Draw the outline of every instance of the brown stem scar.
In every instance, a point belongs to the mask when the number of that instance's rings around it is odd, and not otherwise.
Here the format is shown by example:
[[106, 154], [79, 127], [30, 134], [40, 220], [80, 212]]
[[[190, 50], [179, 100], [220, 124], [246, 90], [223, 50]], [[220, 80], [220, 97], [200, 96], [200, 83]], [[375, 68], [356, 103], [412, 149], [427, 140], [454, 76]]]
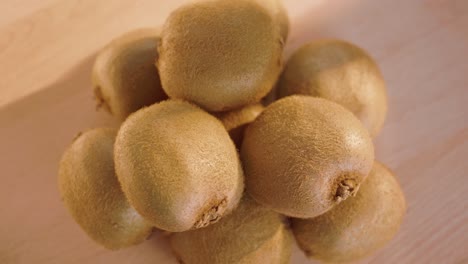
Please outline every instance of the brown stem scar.
[[204, 212], [197, 222], [194, 224], [193, 229], [196, 229], [205, 227], [220, 220], [222, 215], [226, 209], [227, 205], [227, 202], [225, 198], [218, 203], [210, 208], [208, 211]]
[[338, 187], [335, 194], [335, 199], [338, 203], [345, 200], [351, 196], [355, 196], [357, 192], [359, 187], [354, 179], [345, 179], [338, 184]]

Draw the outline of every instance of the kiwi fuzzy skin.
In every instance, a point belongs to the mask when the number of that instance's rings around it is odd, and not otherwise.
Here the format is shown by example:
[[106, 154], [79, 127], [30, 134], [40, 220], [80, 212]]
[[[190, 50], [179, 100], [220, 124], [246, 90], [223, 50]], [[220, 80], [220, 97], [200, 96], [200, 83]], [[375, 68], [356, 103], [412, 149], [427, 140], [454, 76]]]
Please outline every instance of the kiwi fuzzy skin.
[[228, 264], [232, 263], [253, 264], [259, 263], [280, 264], [284, 264], [289, 263], [291, 255], [293, 239], [291, 232], [285, 222], [284, 217], [277, 213], [263, 207], [247, 196], [245, 196], [237, 209], [214, 225], [201, 229], [180, 233], [173, 233], [170, 238], [171, 246], [180, 263], [191, 264]]
[[283, 4], [283, 0], [252, 0], [258, 3], [263, 7], [264, 7], [268, 10], [276, 21], [277, 24], [280, 29], [280, 33], [285, 44], [287, 40], [289, 35], [290, 27], [290, 22], [287, 10], [286, 9]]
[[284, 41], [286, 43], [289, 36], [290, 26], [290, 22], [288, 13], [286, 9], [283, 5], [281, 0], [276, 0], [278, 4], [278, 9], [277, 18], [280, 24], [280, 31]]
[[127, 33], [115, 39], [102, 50], [98, 55], [94, 64], [92, 74], [92, 79], [95, 97], [98, 103], [98, 108], [102, 107], [122, 121], [130, 114], [143, 107], [167, 99], [167, 96], [161, 86], [160, 78], [154, 63], [157, 56], [157, 44], [160, 40], [160, 30], [153, 28], [142, 28]]
[[166, 21], [162, 33], [162, 39], [158, 48], [159, 56], [156, 62], [160, 75], [163, 88], [170, 98], [188, 100], [211, 112], [227, 111], [257, 102], [269, 92], [278, 78], [283, 65], [282, 58], [283, 41], [280, 32], [280, 28], [275, 19], [266, 8], [251, 0], [239, 0], [235, 1], [204, 1], [188, 4], [174, 11]]
[[171, 232], [180, 232], [203, 227], [214, 223], [237, 206], [244, 188], [243, 173], [236, 149], [222, 123], [216, 118], [191, 103], [180, 101], [168, 100], [142, 109], [129, 116], [119, 130], [115, 145], [115, 161], [118, 178], [127, 197], [136, 210], [156, 227]]
[[311, 219], [293, 219], [292, 223], [295, 236], [300, 248], [311, 258], [315, 258], [328, 263], [341, 263], [353, 261], [366, 257], [388, 243], [398, 232], [406, 210], [406, 202], [402, 191], [393, 173], [382, 164], [375, 162], [373, 169], [355, 197], [352, 197], [321, 216]]
[[256, 104], [248, 105], [242, 108], [219, 114], [218, 117], [222, 122], [229, 133], [231, 138], [234, 142], [236, 146], [240, 149], [243, 139], [245, 130], [248, 125], [255, 120], [258, 116], [264, 109], [263, 105], [259, 103]]
[[317, 216], [331, 209], [332, 207], [356, 193], [361, 183], [371, 170], [374, 159], [374, 150], [372, 141], [367, 131], [353, 114], [338, 104], [319, 98], [295, 95], [276, 101], [265, 109], [254, 122], [249, 125], [245, 132], [241, 152], [246, 180], [247, 191], [258, 202], [278, 212], [291, 217], [304, 218], [309, 218]]
[[372, 137], [376, 137], [384, 124], [387, 111], [387, 97], [384, 79], [375, 61], [362, 49], [350, 43], [340, 40], [320, 40], [303, 46], [295, 52], [286, 64], [285, 69], [280, 78], [278, 88], [278, 94], [279, 98], [294, 94], [301, 94], [324, 98], [335, 102], [343, 106], [355, 114], [369, 131]]
[[78, 136], [64, 154], [60, 163], [58, 184], [60, 192], [64, 203], [75, 220], [93, 240], [109, 249], [115, 250], [143, 242], [152, 232], [153, 227], [138, 214], [128, 203], [121, 189], [114, 170], [113, 153], [113, 146], [117, 132], [115, 129], [101, 128], [88, 131]]

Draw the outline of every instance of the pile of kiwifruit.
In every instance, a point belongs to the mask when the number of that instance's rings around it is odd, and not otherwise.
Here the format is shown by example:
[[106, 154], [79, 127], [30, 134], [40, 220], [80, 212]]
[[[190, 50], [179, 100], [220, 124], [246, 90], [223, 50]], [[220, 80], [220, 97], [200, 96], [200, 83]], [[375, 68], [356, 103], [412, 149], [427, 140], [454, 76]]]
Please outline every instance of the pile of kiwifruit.
[[59, 170], [59, 188], [64, 202], [74, 219], [93, 240], [109, 249], [119, 249], [143, 242], [155, 229], [167, 232], [173, 252], [181, 263], [270, 263], [289, 263], [294, 240], [307, 256], [328, 263], [337, 263], [353, 261], [367, 256], [383, 246], [398, 232], [406, 207], [405, 199], [396, 178], [390, 170], [375, 160], [373, 140], [383, 125], [387, 109], [386, 87], [375, 61], [361, 48], [342, 40], [318, 40], [305, 45], [296, 51], [287, 62], [283, 64], [283, 49], [288, 36], [289, 20], [280, 0], [205, 0], [185, 5], [172, 12], [162, 29], [138, 29], [114, 40], [97, 55], [92, 76], [95, 95], [100, 106], [122, 121], [120, 128], [98, 128], [79, 134], [62, 157]]

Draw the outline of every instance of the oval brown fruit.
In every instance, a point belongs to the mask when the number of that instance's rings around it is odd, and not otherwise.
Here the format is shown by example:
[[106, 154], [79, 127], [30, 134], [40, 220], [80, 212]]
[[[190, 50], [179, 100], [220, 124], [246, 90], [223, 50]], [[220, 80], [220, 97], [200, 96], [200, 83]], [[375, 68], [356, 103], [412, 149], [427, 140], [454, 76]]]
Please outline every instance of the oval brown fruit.
[[280, 29], [280, 33], [284, 42], [286, 42], [288, 38], [290, 29], [290, 22], [287, 10], [286, 9], [283, 4], [283, 0], [252, 0], [258, 3], [267, 9], [271, 14], [278, 25]]
[[180, 262], [186, 264], [203, 264], [207, 263], [214, 264], [255, 264], [259, 263], [280, 264], [284, 264], [289, 263], [291, 255], [293, 238], [289, 228], [286, 226], [284, 217], [279, 214], [261, 206], [248, 197], [244, 197], [238, 208], [230, 215], [220, 220], [220, 222], [206, 228], [180, 233], [175, 233], [171, 235], [170, 239], [173, 250]]
[[404, 196], [399, 184], [391, 171], [381, 164], [376, 162], [369, 176], [363, 184], [356, 196], [350, 198], [326, 213], [313, 219], [293, 219], [293, 230], [298, 243], [302, 249], [309, 257], [318, 259], [325, 262], [340, 263], [354, 261], [367, 256], [387, 244], [395, 235], [399, 229], [406, 210], [406, 204]]
[[324, 213], [340, 202], [355, 194], [361, 184], [371, 169], [374, 158], [374, 150], [372, 141], [367, 131], [353, 114], [338, 104], [323, 99], [296, 95], [279, 100], [267, 107], [254, 122], [249, 125], [245, 132], [241, 153], [245, 172], [247, 191], [260, 203], [288, 216], [302, 218], [311, 218]]
[[115, 145], [115, 157], [116, 171], [124, 192], [136, 210], [158, 228], [172, 232], [179, 232], [204, 227], [219, 220], [222, 216], [230, 212], [237, 206], [243, 191], [243, 173], [236, 149], [222, 123], [216, 118], [194, 105], [187, 102], [168, 100], [140, 110], [129, 116], [119, 130]]
[[157, 44], [160, 40], [160, 29], [144, 28], [129, 32], [114, 40], [109, 44], [98, 54], [93, 68], [92, 77], [95, 96], [98, 101], [99, 106], [103, 107], [114, 116], [123, 121], [128, 115], [145, 106], [158, 102], [167, 98], [167, 96], [162, 89], [158, 73], [154, 63], [157, 56]]
[[159, 48], [159, 57], [156, 63], [159, 71], [164, 91], [172, 98], [188, 100], [195, 103], [205, 109], [212, 112], [232, 110], [253, 103], [257, 102], [269, 92], [278, 78], [282, 67], [282, 56], [283, 42], [277, 21], [266, 8], [251, 0], [238, 0], [236, 1], [201, 1], [186, 5], [178, 9], [171, 14], [165, 23]]
[[301, 94], [324, 98], [335, 102], [343, 106], [355, 114], [369, 131], [372, 137], [376, 137], [383, 126], [387, 110], [387, 98], [385, 84], [381, 73], [375, 61], [362, 49], [350, 43], [339, 40], [321, 40], [304, 45], [294, 53], [287, 63], [278, 85], [278, 94], [280, 98], [294, 94]]
[[109, 128], [101, 128], [88, 131], [80, 135], [65, 152], [60, 162], [59, 175], [59, 189], [64, 203], [75, 220], [93, 240], [109, 249], [119, 249], [143, 242], [152, 232], [153, 227], [134, 210], [127, 201], [115, 174], [113, 158], [113, 147], [117, 131]]

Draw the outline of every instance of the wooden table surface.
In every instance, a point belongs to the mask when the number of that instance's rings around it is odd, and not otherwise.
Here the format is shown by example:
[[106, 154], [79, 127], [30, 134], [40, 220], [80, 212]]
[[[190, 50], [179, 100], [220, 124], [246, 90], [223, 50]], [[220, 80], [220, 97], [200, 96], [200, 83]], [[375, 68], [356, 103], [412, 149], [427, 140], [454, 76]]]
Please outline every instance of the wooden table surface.
[[[164, 238], [159, 233], [143, 244], [117, 252], [107, 251], [88, 239], [73, 221], [60, 200], [56, 182], [58, 161], [63, 151], [77, 132], [91, 127], [116, 125], [112, 118], [95, 110], [91, 92], [90, 71], [96, 52], [112, 38], [137, 27], [161, 25], [169, 12], [185, 1], [143, 0], [139, 1], [51, 0], [2, 0], [0, 4], [0, 169], [0, 263], [176, 263]], [[292, 22], [292, 34], [286, 49], [287, 55], [305, 42], [324, 37], [342, 38], [354, 42], [368, 50], [378, 60], [388, 85], [389, 113], [383, 131], [376, 141], [377, 157], [396, 171], [406, 195], [409, 208], [400, 233], [386, 248], [362, 263], [468, 263], [468, 125], [468, 0], [347, 0], [285, 0]], [[292, 263], [309, 263], [296, 248]]]

